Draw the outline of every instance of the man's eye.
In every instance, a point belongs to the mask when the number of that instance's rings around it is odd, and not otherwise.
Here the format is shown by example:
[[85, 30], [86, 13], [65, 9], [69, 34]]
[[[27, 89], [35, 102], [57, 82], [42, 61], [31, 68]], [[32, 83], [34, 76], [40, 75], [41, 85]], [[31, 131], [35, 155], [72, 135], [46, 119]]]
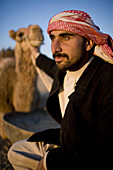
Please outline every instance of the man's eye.
[[69, 40], [71, 38], [68, 36], [64, 36], [63, 39], [65, 40]]
[[51, 41], [52, 41], [56, 38], [54, 36], [50, 36]]
[[53, 41], [55, 39], [52, 37], [50, 37], [51, 41]]

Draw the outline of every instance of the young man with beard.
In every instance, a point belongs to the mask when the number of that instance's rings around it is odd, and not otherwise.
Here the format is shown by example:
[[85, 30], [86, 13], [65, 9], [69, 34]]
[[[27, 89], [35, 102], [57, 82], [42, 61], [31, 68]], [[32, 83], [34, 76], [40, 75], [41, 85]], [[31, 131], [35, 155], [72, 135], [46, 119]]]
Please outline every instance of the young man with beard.
[[113, 39], [107, 34], [100, 32], [99, 27], [95, 25], [90, 16], [86, 12], [75, 10], [70, 10], [68, 11], [64, 11], [54, 16], [49, 22], [47, 31], [51, 40], [51, 47], [54, 60], [52, 60], [43, 55], [39, 55], [36, 60], [36, 65], [42, 69], [54, 79], [53, 85], [46, 104], [47, 110], [50, 115], [61, 125], [61, 129], [51, 129], [41, 132], [35, 134], [27, 140], [18, 142], [11, 147], [8, 155], [10, 161], [15, 169], [46, 169], [50, 170], [67, 169], [78, 169], [85, 168], [89, 169], [102, 168], [107, 168], [111, 167], [113, 158], [113, 88], [113, 50]]

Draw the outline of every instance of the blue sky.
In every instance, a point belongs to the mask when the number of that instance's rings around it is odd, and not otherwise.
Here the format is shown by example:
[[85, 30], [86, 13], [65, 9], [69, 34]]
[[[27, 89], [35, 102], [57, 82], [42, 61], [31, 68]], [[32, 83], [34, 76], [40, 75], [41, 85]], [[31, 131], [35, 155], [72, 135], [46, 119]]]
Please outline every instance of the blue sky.
[[83, 10], [87, 12], [92, 18], [95, 23], [95, 24], [99, 26], [102, 32], [110, 34], [113, 39], [113, 0], [92, 0], [94, 1], [88, 0], [0, 0], [0, 23], [1, 21], [0, 28], [0, 50], [5, 47], [5, 49], [9, 47], [14, 48], [15, 44], [15, 41], [9, 38], [8, 31], [12, 29], [16, 30], [22, 27], [26, 27], [31, 24], [37, 24], [42, 28], [44, 36], [44, 45], [41, 46], [41, 52], [51, 57], [50, 39], [49, 38], [46, 31], [49, 19], [54, 15], [64, 10], [72, 9]]

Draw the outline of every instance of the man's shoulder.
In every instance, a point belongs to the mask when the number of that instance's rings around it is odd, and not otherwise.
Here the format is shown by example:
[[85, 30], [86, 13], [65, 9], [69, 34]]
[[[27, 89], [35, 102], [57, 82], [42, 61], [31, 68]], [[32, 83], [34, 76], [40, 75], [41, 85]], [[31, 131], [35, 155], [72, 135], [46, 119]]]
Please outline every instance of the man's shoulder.
[[105, 77], [103, 78], [108, 78], [113, 77], [113, 64], [107, 63], [109, 62], [101, 61], [100, 73]]
[[97, 59], [99, 62], [98, 68], [95, 75], [95, 80], [99, 86], [102, 86], [100, 87], [106, 91], [108, 88], [108, 90], [112, 88], [113, 86], [113, 64], [111, 64], [107, 62], [106, 62], [103, 60], [99, 58]]
[[96, 56], [95, 57], [95, 62], [96, 60], [95, 64], [98, 63], [99, 63], [98, 66], [98, 70], [100, 74], [104, 74], [104, 76], [109, 74], [113, 74], [113, 64], [111, 64]]

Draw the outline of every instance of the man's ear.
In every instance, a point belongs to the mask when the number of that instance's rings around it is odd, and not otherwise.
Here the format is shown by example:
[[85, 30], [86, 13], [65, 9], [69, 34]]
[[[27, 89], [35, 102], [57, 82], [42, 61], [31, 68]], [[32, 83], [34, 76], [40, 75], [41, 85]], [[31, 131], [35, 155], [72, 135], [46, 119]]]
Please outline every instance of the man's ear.
[[92, 48], [94, 44], [94, 41], [87, 39], [86, 44], [86, 51], [90, 51]]
[[9, 33], [9, 37], [15, 40], [16, 36], [16, 32], [13, 30], [8, 31]]

